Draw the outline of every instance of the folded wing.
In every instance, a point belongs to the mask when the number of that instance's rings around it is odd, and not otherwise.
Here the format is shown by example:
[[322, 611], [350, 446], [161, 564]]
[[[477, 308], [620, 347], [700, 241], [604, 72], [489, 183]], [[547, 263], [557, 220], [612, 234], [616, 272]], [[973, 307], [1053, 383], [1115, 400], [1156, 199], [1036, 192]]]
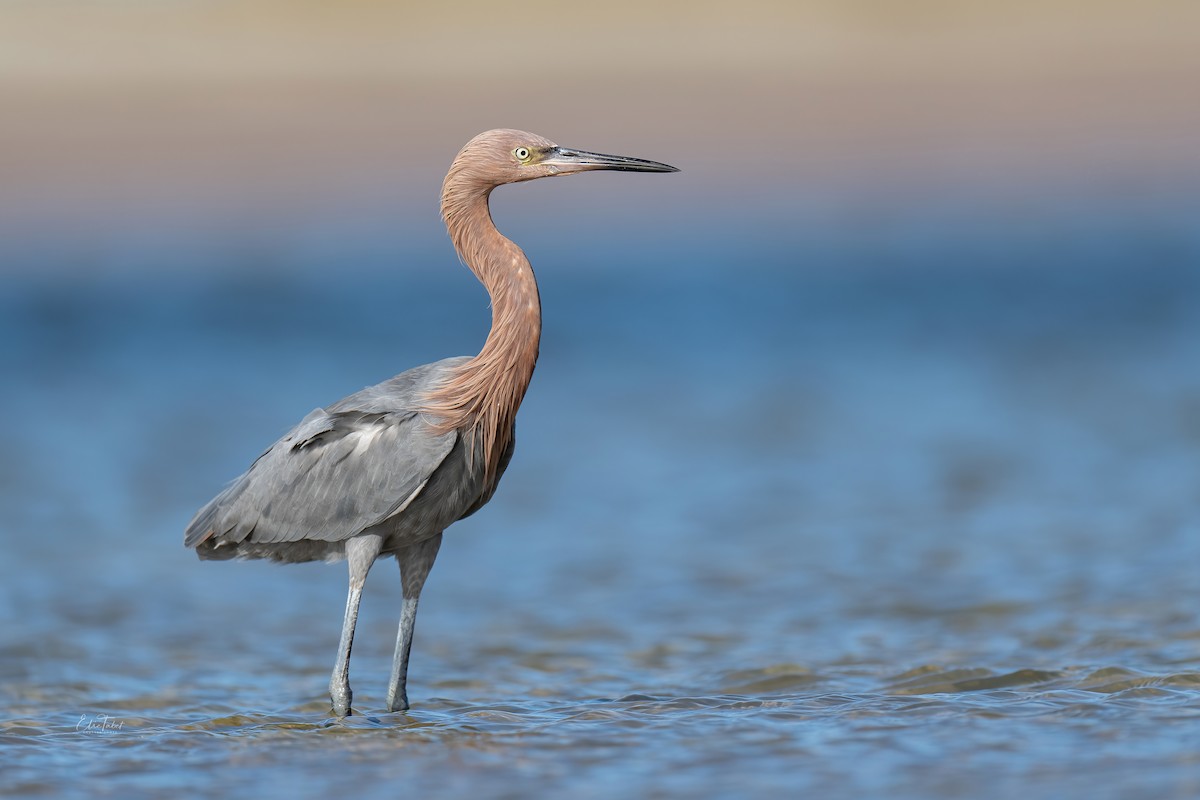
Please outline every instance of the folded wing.
[[419, 493], [453, 448], [457, 433], [436, 434], [414, 410], [384, 410], [386, 395], [413, 384], [402, 375], [387, 383], [370, 388], [327, 409], [316, 409], [262, 455], [245, 472], [196, 514], [185, 533], [185, 545], [192, 548], [203, 543], [219, 548], [244, 542], [260, 544], [305, 541], [342, 541], [401, 512]]

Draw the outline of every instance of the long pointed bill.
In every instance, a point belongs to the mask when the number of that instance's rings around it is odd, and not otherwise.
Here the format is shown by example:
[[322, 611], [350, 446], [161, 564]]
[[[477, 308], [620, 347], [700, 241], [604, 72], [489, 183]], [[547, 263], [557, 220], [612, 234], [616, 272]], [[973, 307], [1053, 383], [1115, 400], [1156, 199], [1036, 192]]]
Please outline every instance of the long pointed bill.
[[601, 154], [559, 147], [555, 147], [549, 151], [541, 161], [542, 165], [550, 167], [558, 174], [568, 174], [585, 171], [594, 170], [629, 171], [634, 172], [679, 172], [678, 168], [663, 163], [630, 157]]

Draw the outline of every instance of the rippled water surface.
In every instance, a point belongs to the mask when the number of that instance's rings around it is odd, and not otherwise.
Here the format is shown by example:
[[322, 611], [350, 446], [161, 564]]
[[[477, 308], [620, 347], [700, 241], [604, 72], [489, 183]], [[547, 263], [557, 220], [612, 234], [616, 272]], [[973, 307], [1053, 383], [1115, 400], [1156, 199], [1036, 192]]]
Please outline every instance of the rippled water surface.
[[381, 714], [400, 597], [395, 563], [378, 562], [368, 582], [351, 671], [357, 716], [332, 721], [325, 692], [344, 604], [345, 566], [199, 562], [180, 543], [189, 515], [305, 412], [410, 365], [477, 349], [487, 318], [482, 295], [446, 253], [430, 254], [430, 270], [338, 272], [337, 258], [266, 273], [190, 268], [104, 281], [23, 278], [0, 289], [5, 446], [0, 454], [1, 598], [4, 614], [0, 660], [0, 785], [10, 796], [703, 797], [1200, 797], [1200, 283], [1195, 235], [1187, 229], [1088, 221], [1056, 237], [994, 230], [900, 234], [870, 245], [834, 235], [787, 247], [685, 254], [668, 270], [654, 267], [666, 254], [619, 255], [620, 269], [572, 268], [569, 245], [528, 249], [542, 275], [546, 322], [542, 360], [520, 420], [517, 457], [492, 505], [451, 529], [423, 597], [410, 680], [411, 712]]

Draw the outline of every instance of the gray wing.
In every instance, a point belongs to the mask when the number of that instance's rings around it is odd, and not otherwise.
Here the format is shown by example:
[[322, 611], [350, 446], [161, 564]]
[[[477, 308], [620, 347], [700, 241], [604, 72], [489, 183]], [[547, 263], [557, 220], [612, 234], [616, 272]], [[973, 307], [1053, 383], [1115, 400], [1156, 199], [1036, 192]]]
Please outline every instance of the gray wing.
[[402, 511], [417, 495], [454, 446], [457, 433], [435, 434], [415, 410], [416, 398], [428, 383], [460, 359], [453, 359], [408, 371], [384, 383], [365, 389], [326, 409], [317, 409], [263, 454], [243, 474], [196, 514], [185, 533], [185, 546], [194, 547], [211, 539], [217, 544], [297, 542], [303, 540], [337, 541], [346, 539]]

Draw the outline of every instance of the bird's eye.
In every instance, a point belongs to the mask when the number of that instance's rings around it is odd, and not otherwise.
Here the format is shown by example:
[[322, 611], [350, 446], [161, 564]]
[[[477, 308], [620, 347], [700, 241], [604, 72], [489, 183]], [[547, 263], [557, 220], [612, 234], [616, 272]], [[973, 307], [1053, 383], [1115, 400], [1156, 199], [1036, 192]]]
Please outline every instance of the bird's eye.
[[527, 161], [530, 157], [531, 153], [529, 149], [525, 147], [518, 147], [513, 151], [513, 155], [520, 161]]

